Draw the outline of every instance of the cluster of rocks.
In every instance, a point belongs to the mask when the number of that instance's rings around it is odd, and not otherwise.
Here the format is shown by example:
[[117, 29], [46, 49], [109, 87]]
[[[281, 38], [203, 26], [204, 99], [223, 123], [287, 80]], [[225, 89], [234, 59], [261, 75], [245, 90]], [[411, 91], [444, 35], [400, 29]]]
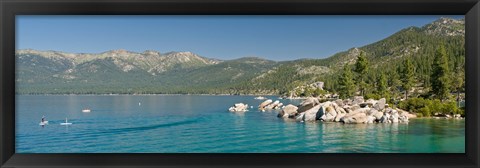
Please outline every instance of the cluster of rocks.
[[229, 110], [231, 112], [244, 112], [248, 111], [248, 104], [241, 103], [238, 103], [234, 104], [234, 106], [230, 107]]
[[328, 101], [321, 103], [318, 98], [308, 98], [302, 102], [297, 106], [290, 104], [286, 106], [279, 112], [278, 117], [295, 119], [296, 121], [305, 122], [313, 122], [317, 121], [332, 122], [355, 123], [357, 124], [362, 123], [404, 123], [408, 122], [409, 118], [413, 118], [417, 116], [415, 115], [399, 109], [392, 109], [386, 103], [386, 99], [375, 100], [371, 99], [364, 101], [363, 97], [355, 97], [353, 100], [349, 99], [344, 100], [338, 99], [334, 101]]
[[282, 103], [278, 100], [274, 101], [270, 99], [263, 101], [259, 106], [258, 105], [259, 110], [263, 111], [267, 110], [271, 110], [282, 109], [283, 107], [283, 103]]
[[463, 119], [461, 115], [462, 114], [442, 114], [436, 113], [432, 116], [437, 119], [442, 118], [449, 119], [453, 118], [454, 119]]

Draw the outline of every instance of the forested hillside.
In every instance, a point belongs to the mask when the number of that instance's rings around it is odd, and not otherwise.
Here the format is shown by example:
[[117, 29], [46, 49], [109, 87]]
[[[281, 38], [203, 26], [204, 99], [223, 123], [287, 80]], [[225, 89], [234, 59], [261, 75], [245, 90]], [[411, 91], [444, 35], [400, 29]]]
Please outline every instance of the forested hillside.
[[[153, 50], [138, 53], [121, 50], [115, 50], [97, 54], [76, 54], [53, 51], [18, 50], [16, 56], [17, 67], [16, 78], [18, 94], [107, 94], [111, 93], [130, 94], [165, 94], [169, 93], [190, 94], [264, 94], [291, 95], [295, 88], [323, 80], [325, 92], [336, 93], [343, 97], [358, 95], [369, 97], [387, 97], [391, 100], [404, 99], [410, 97], [425, 97], [437, 96], [431, 91], [439, 91], [439, 86], [448, 87], [449, 93], [464, 92], [465, 41], [464, 20], [442, 18], [422, 27], [408, 27], [380, 41], [364, 46], [349, 49], [324, 59], [306, 59], [278, 62], [253, 57], [249, 57], [233, 60], [221, 60], [202, 57], [190, 52], [172, 52], [162, 54]], [[296, 96], [312, 96], [312, 92], [307, 90], [295, 91]], [[449, 80], [445, 83], [435, 81], [434, 77]]]

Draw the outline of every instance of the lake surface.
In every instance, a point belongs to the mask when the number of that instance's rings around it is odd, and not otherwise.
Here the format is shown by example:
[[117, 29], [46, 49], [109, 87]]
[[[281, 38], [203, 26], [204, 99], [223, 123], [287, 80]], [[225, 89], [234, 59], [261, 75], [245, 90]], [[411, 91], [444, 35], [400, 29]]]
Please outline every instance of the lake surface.
[[[23, 153], [438, 153], [465, 153], [465, 121], [450, 119], [413, 119], [407, 124], [353, 124], [331, 123], [303, 123], [288, 121], [276, 117], [277, 111], [260, 112], [255, 108], [243, 113], [228, 112], [228, 108], [235, 103], [242, 102], [256, 107], [264, 100], [255, 100], [253, 96], [215, 96], [193, 95], [128, 95], [100, 96], [96, 95], [44, 96], [16, 95], [16, 153]], [[44, 127], [39, 125], [43, 114], [50, 123]], [[285, 104], [291, 103], [298, 105], [302, 100], [279, 100]], [[73, 124], [69, 126], [59, 125], [66, 119]], [[87, 107], [93, 110], [89, 113], [83, 113], [82, 109]], [[276, 97], [268, 97], [275, 101]]]

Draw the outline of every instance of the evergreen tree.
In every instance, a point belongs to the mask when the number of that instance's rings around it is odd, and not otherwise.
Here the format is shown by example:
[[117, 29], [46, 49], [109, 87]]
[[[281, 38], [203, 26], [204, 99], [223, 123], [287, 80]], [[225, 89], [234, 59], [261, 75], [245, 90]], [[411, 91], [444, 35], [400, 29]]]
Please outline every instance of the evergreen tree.
[[387, 97], [387, 85], [388, 85], [386, 76], [384, 72], [381, 72], [379, 76], [378, 77], [377, 91], [380, 96], [383, 97]]
[[432, 66], [433, 70], [431, 77], [432, 94], [434, 94], [436, 98], [437, 98], [443, 101], [449, 97], [451, 84], [450, 81], [450, 73], [448, 65], [448, 60], [444, 45], [440, 45], [435, 54], [435, 56], [434, 61]]
[[398, 97], [398, 89], [401, 83], [397, 69], [393, 69], [392, 71], [391, 69], [388, 75], [388, 83], [390, 92], [393, 99], [393, 102], [395, 102], [397, 97]]
[[365, 52], [361, 51], [360, 55], [357, 59], [357, 61], [355, 64], [355, 70], [353, 70], [357, 73], [357, 77], [356, 81], [362, 96], [364, 96], [365, 90], [367, 86], [366, 82], [366, 78], [368, 70], [368, 63], [367, 59], [365, 55]]
[[343, 73], [340, 78], [339, 83], [339, 93], [341, 98], [343, 99], [352, 97], [355, 91], [355, 86], [351, 69], [349, 66], [345, 65], [343, 71]]
[[404, 89], [405, 93], [405, 99], [408, 99], [408, 94], [409, 90], [413, 87], [414, 81], [414, 67], [412, 63], [409, 58], [408, 58], [403, 61], [403, 68], [401, 74], [402, 88]]
[[452, 89], [455, 89], [457, 93], [457, 99], [456, 97], [457, 102], [457, 106], [460, 106], [460, 93], [463, 88], [464, 88], [465, 80], [464, 59], [463, 61], [459, 61], [457, 64], [456, 62], [455, 73], [452, 74], [454, 75], [452, 79], [454, 79], [453, 86], [455, 87]]

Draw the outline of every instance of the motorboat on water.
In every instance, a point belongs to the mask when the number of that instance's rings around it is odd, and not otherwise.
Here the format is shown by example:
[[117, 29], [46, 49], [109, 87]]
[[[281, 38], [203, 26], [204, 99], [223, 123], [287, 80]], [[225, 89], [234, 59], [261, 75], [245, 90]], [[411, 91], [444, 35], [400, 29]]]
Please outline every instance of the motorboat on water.
[[266, 99], [266, 97], [260, 96], [259, 96], [257, 97], [256, 97], [253, 99], [262, 100]]
[[68, 123], [68, 119], [66, 117], [65, 123], [60, 123], [60, 125], [72, 125], [72, 123]]
[[91, 109], [87, 108], [86, 108], [82, 110], [82, 112], [87, 113], [91, 112]]

